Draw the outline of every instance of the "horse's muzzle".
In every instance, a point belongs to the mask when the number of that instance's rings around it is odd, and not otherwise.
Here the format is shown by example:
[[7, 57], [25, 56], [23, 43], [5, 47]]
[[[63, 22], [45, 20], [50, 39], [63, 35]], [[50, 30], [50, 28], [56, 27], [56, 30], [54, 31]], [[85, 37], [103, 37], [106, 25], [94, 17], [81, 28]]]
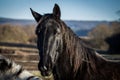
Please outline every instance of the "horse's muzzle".
[[44, 76], [51, 76], [52, 74], [52, 72], [50, 71], [41, 71], [41, 75]]
[[45, 66], [42, 66], [38, 65], [38, 67], [40, 71], [42, 76], [50, 76], [52, 73], [52, 71]]
[[42, 67], [41, 66], [40, 71], [42, 76], [50, 76], [52, 73], [52, 71], [48, 70], [46, 69], [48, 68]]

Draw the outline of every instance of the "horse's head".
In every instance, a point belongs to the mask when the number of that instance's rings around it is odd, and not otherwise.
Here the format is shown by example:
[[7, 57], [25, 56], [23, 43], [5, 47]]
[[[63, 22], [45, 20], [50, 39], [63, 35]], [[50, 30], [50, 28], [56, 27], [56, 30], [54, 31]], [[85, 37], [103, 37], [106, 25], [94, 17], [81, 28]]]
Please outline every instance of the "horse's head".
[[41, 15], [40, 14], [36, 12], [31, 9], [32, 14], [37, 22], [38, 24], [36, 29], [37, 41], [37, 46], [39, 50], [40, 60], [38, 67], [41, 72], [41, 73], [43, 76], [47, 76], [51, 75], [52, 70], [55, 65], [56, 62], [58, 58], [58, 55], [61, 53], [62, 49], [61, 51], [62, 47], [62, 40], [61, 25], [60, 16], [61, 14], [59, 6], [56, 3], [53, 9], [53, 13], [49, 14]]

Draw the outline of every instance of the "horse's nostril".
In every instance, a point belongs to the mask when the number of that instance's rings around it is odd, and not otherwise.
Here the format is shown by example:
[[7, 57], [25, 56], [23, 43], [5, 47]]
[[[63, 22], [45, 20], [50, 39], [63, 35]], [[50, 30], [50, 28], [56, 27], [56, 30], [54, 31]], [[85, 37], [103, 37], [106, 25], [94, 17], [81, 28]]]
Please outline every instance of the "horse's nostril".
[[47, 67], [45, 66], [41, 66], [40, 69], [40, 71], [47, 71]]
[[45, 66], [42, 67], [44, 68], [42, 69], [47, 70], [47, 67]]

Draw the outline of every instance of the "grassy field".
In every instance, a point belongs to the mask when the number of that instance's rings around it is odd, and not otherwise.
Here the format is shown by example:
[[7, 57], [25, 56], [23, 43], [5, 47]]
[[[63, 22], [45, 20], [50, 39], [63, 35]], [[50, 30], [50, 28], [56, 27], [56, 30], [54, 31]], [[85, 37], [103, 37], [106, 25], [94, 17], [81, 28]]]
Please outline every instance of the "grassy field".
[[53, 77], [53, 75], [49, 77], [45, 77], [41, 76], [40, 72], [38, 71], [32, 71], [30, 72], [34, 74], [34, 75], [39, 77], [45, 80], [54, 80]]

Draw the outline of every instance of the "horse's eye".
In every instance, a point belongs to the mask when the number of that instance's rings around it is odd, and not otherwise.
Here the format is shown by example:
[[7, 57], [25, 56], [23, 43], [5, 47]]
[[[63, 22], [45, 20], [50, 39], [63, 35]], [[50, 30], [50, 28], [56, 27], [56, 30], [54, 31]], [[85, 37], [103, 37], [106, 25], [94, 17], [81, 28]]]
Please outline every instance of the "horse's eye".
[[56, 35], [57, 37], [60, 33], [60, 31], [56, 31], [55, 37]]
[[57, 34], [60, 34], [60, 29], [58, 27], [57, 32]]
[[61, 32], [57, 32], [57, 35], [61, 34], [59, 33]]

